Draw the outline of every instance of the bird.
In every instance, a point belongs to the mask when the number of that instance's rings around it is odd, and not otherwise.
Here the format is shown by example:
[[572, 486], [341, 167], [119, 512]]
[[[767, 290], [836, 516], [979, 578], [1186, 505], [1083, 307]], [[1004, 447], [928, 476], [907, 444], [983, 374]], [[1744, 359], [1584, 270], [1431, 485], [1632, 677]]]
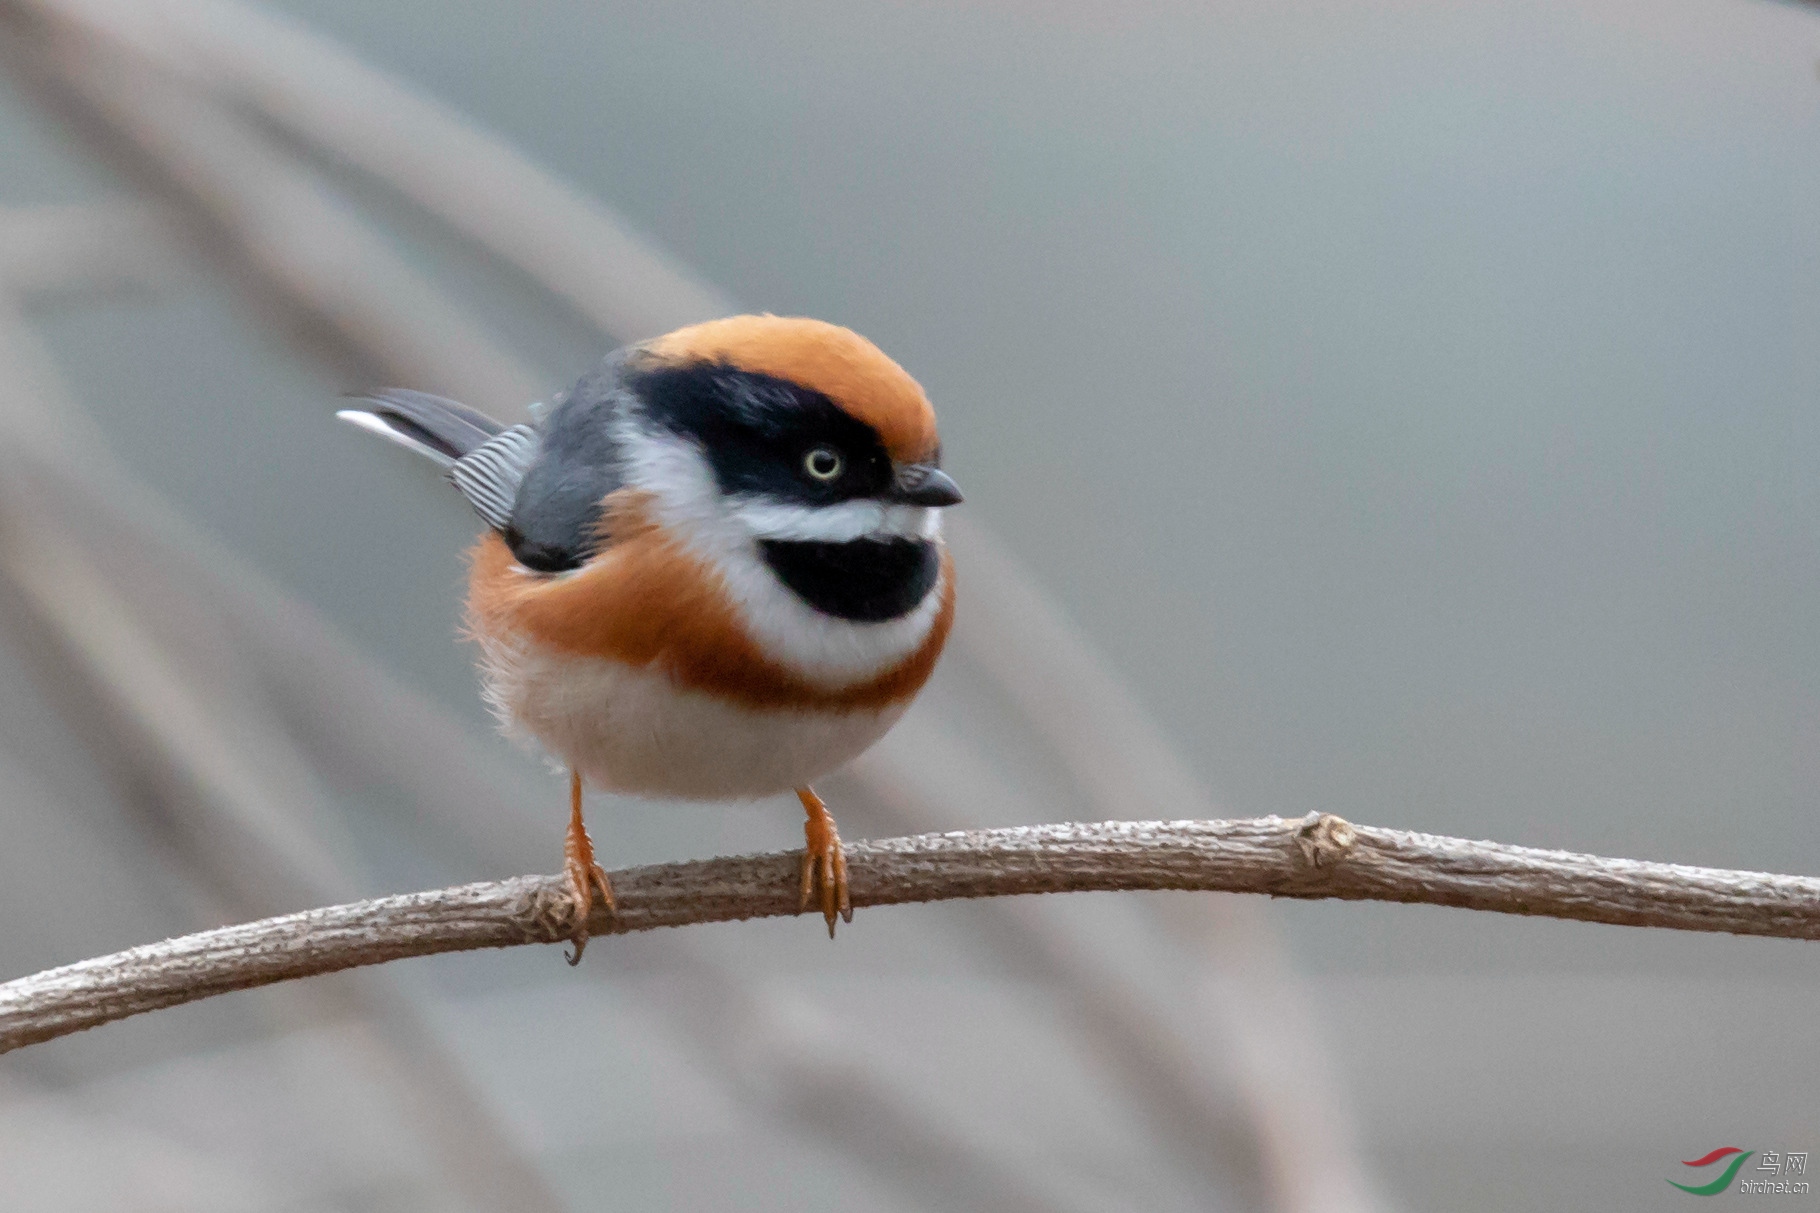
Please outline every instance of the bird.
[[684, 800], [748, 799], [794, 790], [805, 813], [798, 913], [818, 905], [832, 939], [837, 918], [852, 922], [846, 859], [834, 818], [811, 784], [865, 751], [896, 723], [933, 673], [956, 610], [953, 560], [942, 538], [942, 512], [963, 497], [943, 468], [935, 412], [923, 388], [898, 364], [854, 330], [813, 318], [754, 314], [710, 320], [616, 350], [523, 424], [506, 425], [459, 402], [393, 387], [352, 394], [361, 404], [336, 416], [435, 462], [487, 526], [470, 551], [464, 632], [478, 645], [481, 691], [505, 735], [542, 752], [570, 781], [564, 868], [572, 899], [570, 964], [580, 962], [595, 896], [616, 914], [613, 890], [583, 821], [583, 783], [605, 791]]

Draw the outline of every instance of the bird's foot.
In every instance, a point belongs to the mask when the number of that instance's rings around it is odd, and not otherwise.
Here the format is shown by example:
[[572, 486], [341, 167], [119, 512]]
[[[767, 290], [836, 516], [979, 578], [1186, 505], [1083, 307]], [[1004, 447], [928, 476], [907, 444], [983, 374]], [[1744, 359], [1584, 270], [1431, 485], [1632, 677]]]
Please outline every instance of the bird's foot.
[[565, 870], [569, 881], [572, 904], [572, 934], [573, 950], [566, 958], [571, 966], [579, 964], [589, 937], [588, 921], [592, 911], [596, 888], [610, 914], [616, 914], [616, 905], [610, 882], [605, 871], [596, 861], [591, 840], [582, 821], [580, 779], [572, 775], [572, 817], [565, 840]]
[[846, 860], [835, 822], [822, 800], [810, 789], [806, 787], [796, 790], [806, 812], [805, 829], [806, 848], [802, 862], [799, 913], [807, 910], [813, 901], [818, 901], [831, 939], [835, 936], [837, 918], [851, 923], [852, 915]]
[[616, 907], [610, 883], [604, 869], [590, 858], [584, 861], [569, 859], [565, 864], [573, 907], [571, 942], [574, 949], [565, 956], [571, 967], [579, 963], [589, 937], [588, 921], [592, 912], [596, 888], [609, 913], [616, 913]]

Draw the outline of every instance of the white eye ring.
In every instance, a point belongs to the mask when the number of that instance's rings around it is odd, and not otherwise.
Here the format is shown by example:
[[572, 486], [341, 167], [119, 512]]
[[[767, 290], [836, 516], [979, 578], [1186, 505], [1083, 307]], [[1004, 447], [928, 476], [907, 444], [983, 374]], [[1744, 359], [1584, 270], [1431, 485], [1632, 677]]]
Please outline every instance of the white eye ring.
[[805, 456], [803, 462], [804, 469], [811, 478], [824, 482], [832, 481], [840, 476], [844, 469], [844, 461], [838, 451], [826, 446], [819, 446], [810, 450]]

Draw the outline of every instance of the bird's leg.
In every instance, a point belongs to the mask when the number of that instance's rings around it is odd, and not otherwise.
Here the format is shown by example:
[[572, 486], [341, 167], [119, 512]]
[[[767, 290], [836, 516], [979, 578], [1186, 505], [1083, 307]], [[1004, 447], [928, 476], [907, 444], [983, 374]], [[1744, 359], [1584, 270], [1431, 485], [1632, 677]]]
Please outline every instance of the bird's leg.
[[571, 817], [565, 841], [565, 867], [574, 903], [573, 936], [574, 951], [567, 958], [570, 965], [578, 964], [589, 937], [587, 923], [592, 907], [596, 886], [609, 912], [617, 912], [608, 876], [595, 859], [592, 844], [584, 824], [582, 809], [582, 779], [578, 770], [571, 770]]
[[849, 923], [852, 919], [846, 861], [835, 823], [824, 802], [807, 786], [795, 790], [806, 812], [805, 835], [807, 845], [802, 863], [799, 913], [809, 908], [819, 883], [820, 905], [831, 939], [835, 934], [837, 915]]

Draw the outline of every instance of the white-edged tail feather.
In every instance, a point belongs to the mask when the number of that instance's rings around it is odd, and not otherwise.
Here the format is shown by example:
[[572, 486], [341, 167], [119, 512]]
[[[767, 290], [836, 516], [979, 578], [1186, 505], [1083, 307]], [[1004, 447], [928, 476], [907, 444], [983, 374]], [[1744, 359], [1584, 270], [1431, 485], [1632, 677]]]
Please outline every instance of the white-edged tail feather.
[[357, 409], [342, 409], [335, 414], [337, 418], [431, 460], [447, 470], [455, 461], [450, 455], [429, 445], [401, 429], [395, 428], [383, 418], [369, 411]]
[[374, 407], [339, 410], [336, 417], [435, 462], [490, 528], [503, 531], [508, 526], [524, 476], [538, 453], [541, 437], [533, 425], [506, 426], [458, 402], [406, 389], [383, 388], [359, 395]]

